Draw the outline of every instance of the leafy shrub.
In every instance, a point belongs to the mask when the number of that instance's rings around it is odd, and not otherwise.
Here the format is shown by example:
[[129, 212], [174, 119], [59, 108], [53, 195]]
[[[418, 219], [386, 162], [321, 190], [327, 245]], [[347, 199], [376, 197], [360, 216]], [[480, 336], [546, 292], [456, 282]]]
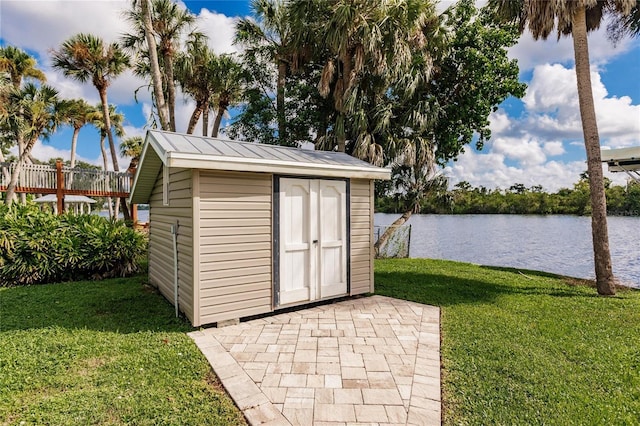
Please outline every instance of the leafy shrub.
[[51, 213], [43, 212], [35, 205], [14, 205], [9, 208], [0, 206], [0, 286], [9, 286], [86, 279], [100, 279], [109, 277], [126, 276], [138, 271], [140, 263], [146, 252], [147, 242], [145, 235], [129, 228], [122, 221], [114, 221], [94, 215], [80, 215], [76, 216], [68, 214], [57, 216]]

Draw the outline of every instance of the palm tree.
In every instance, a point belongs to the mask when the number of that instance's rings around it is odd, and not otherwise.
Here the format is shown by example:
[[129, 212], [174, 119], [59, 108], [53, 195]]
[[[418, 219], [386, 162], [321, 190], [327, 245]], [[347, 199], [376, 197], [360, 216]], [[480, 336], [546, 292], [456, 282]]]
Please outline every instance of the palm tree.
[[236, 104], [242, 96], [243, 87], [241, 77], [243, 71], [241, 66], [231, 55], [221, 55], [218, 59], [214, 81], [215, 81], [216, 91], [215, 95], [217, 110], [216, 117], [211, 134], [212, 137], [217, 137], [223, 115], [225, 114], [229, 106]]
[[[82, 82], [90, 81], [98, 91], [101, 101], [101, 107], [110, 148], [114, 171], [119, 171], [115, 141], [111, 129], [107, 93], [111, 80], [119, 75], [129, 67], [129, 58], [117, 43], [106, 44], [103, 40], [95, 35], [80, 33], [65, 41], [59, 50], [54, 50], [52, 54], [53, 67], [62, 71], [64, 75]], [[121, 202], [126, 206], [126, 199], [122, 198]], [[127, 219], [128, 209], [125, 209], [125, 219]]]
[[125, 139], [121, 141], [120, 146], [120, 154], [124, 157], [130, 157], [131, 159], [130, 164], [128, 169], [133, 175], [138, 164], [141, 155], [144, 142], [143, 138], [140, 136], [133, 136]]
[[[9, 75], [12, 84], [15, 90], [20, 90], [23, 78], [31, 78], [43, 83], [47, 80], [44, 73], [36, 67], [37, 63], [35, 59], [22, 50], [13, 46], [7, 46], [5, 47], [0, 47], [0, 71], [5, 72]], [[18, 155], [20, 156], [24, 149], [24, 141], [22, 135], [18, 133], [16, 140], [18, 147]], [[19, 110], [13, 113], [22, 114]], [[28, 156], [26, 162], [31, 162]]]
[[284, 1], [280, 0], [252, 0], [251, 6], [256, 19], [240, 19], [236, 25], [235, 43], [239, 44], [245, 48], [245, 56], [261, 56], [270, 58], [277, 68], [276, 95], [276, 111], [279, 138], [282, 142], [286, 138], [285, 91], [286, 78], [291, 69], [295, 70], [303, 59], [303, 51], [294, 45], [294, 29]]
[[[316, 47], [322, 50], [315, 54], [323, 57], [323, 69], [318, 88], [322, 97], [333, 96], [336, 118], [333, 128], [333, 135], [338, 151], [347, 152], [346, 136], [354, 137], [353, 144], [348, 151], [379, 163], [378, 155], [381, 151], [376, 145], [371, 128], [378, 126], [369, 124], [363, 100], [375, 105], [378, 97], [383, 96], [392, 81], [401, 79], [411, 64], [415, 52], [426, 49], [427, 41], [423, 30], [435, 16], [435, 8], [431, 2], [422, 0], [402, 0], [387, 2], [372, 2], [368, 0], [293, 0], [290, 4], [291, 13], [302, 36], [310, 33]], [[430, 63], [430, 56], [425, 52], [424, 56], [425, 62]], [[426, 78], [428, 78], [429, 67], [425, 67]], [[355, 127], [349, 132], [349, 126]], [[334, 148], [331, 143], [327, 148]]]
[[599, 28], [604, 16], [610, 16], [613, 22], [623, 22], [637, 5], [635, 0], [566, 1], [562, 0], [490, 0], [489, 7], [495, 10], [497, 18], [509, 22], [516, 22], [522, 33], [527, 27], [535, 39], [546, 39], [555, 29], [558, 37], [571, 35], [573, 40], [578, 96], [587, 161], [592, 212], [592, 233], [597, 292], [602, 295], [615, 295], [615, 278], [613, 274], [609, 246], [605, 191], [598, 130], [592, 91], [587, 33]]
[[63, 100], [60, 104], [60, 111], [63, 123], [70, 125], [73, 129], [73, 133], [71, 142], [70, 163], [71, 168], [75, 168], [78, 135], [82, 127], [83, 127], [91, 122], [93, 115], [97, 110], [82, 99], [73, 99], [71, 100]]
[[144, 35], [144, 39], [148, 47], [147, 51], [147, 55], [149, 62], [149, 71], [152, 78], [153, 92], [162, 130], [170, 130], [169, 123], [169, 113], [168, 106], [165, 100], [163, 89], [162, 78], [158, 57], [157, 49], [157, 45], [154, 34], [152, 17], [151, 13], [152, 7], [151, 0], [132, 0], [132, 10], [125, 14], [134, 24], [141, 23], [141, 28]]
[[206, 45], [206, 39], [200, 35], [191, 36], [187, 44], [187, 51], [178, 55], [176, 59], [176, 79], [180, 84], [184, 93], [188, 95], [196, 102], [196, 106], [190, 118], [186, 133], [192, 134], [199, 119], [204, 113], [202, 130], [203, 136], [207, 136], [208, 130], [208, 113], [211, 106], [211, 99], [216, 89], [215, 74], [217, 70], [218, 62], [218, 58], [214, 51]]
[[82, 82], [91, 81], [98, 91], [101, 101], [101, 108], [109, 142], [114, 170], [119, 172], [116, 147], [111, 129], [107, 94], [107, 90], [112, 80], [127, 69], [129, 65], [129, 58], [116, 42], [106, 45], [102, 39], [96, 36], [89, 34], [80, 33], [65, 41], [59, 50], [54, 50], [52, 55], [53, 67], [62, 71], [64, 75]]
[[46, 75], [39, 69], [35, 67], [37, 63], [35, 59], [22, 50], [13, 46], [7, 46], [5, 47], [0, 47], [0, 71], [8, 73], [15, 89], [20, 89], [23, 77], [36, 79], [41, 82], [46, 82]]
[[401, 226], [407, 222], [413, 213], [419, 213], [422, 207], [422, 203], [428, 195], [435, 193], [442, 194], [447, 192], [448, 180], [438, 170], [433, 148], [429, 140], [420, 139], [406, 145], [407, 150], [392, 163], [392, 179], [395, 196], [401, 201], [402, 215], [392, 223], [378, 239], [374, 246], [377, 255], [380, 249], [397, 230]]
[[[156, 42], [159, 55], [158, 63], [163, 70], [162, 76], [169, 116], [169, 129], [176, 132], [175, 115], [175, 104], [176, 100], [174, 62], [183, 36], [192, 29], [196, 21], [196, 17], [191, 12], [170, 0], [153, 0], [151, 13], [153, 33], [157, 38]], [[137, 47], [144, 52], [147, 59], [152, 53], [149, 47], [149, 41], [147, 25], [142, 11], [135, 8], [127, 13], [127, 19], [134, 25], [135, 33], [124, 35], [124, 47], [131, 48]], [[151, 59], [149, 65], [138, 69], [148, 69], [152, 71], [153, 62]]]
[[[103, 117], [102, 113], [97, 111], [102, 109], [101, 104], [97, 105], [94, 113], [89, 115], [90, 123], [99, 131], [100, 137], [100, 146], [103, 162], [103, 166], [105, 171], [109, 170], [108, 163], [108, 155], [105, 146], [105, 139], [110, 132], [114, 132], [121, 139], [125, 134], [123, 125], [124, 119], [124, 115], [120, 113], [116, 112], [116, 107], [113, 105], [109, 105], [108, 112], [109, 110], [109, 125], [111, 129], [108, 128]], [[118, 212], [117, 206], [114, 212], [111, 200], [109, 196], [108, 201], [110, 217], [117, 218]], [[128, 210], [122, 200], [119, 201], [125, 206], [123, 211], [125, 215], [125, 219], [128, 220], [127, 215]]]
[[20, 90], [13, 90], [8, 97], [8, 107], [9, 111], [6, 124], [14, 134], [20, 134], [25, 142], [24, 148], [18, 159], [16, 166], [12, 172], [5, 196], [5, 202], [8, 206], [12, 204], [19, 174], [37, 140], [42, 137], [46, 140], [56, 128], [59, 123], [58, 106], [59, 108], [58, 93], [53, 87], [45, 85], [38, 87], [32, 83], [28, 83]]

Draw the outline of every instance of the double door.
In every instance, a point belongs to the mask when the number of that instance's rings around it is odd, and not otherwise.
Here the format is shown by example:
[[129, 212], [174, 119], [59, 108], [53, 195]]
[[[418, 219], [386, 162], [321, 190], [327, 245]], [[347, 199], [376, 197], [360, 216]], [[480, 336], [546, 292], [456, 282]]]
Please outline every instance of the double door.
[[281, 178], [279, 198], [279, 305], [284, 305], [322, 299], [347, 294], [347, 213], [346, 182], [341, 180], [330, 180]]

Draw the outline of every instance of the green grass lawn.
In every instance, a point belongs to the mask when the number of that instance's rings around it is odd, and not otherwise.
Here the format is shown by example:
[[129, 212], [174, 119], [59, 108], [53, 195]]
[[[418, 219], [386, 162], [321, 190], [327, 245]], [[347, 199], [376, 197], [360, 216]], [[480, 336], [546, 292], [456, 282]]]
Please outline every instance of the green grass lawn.
[[500, 425], [635, 425], [640, 424], [640, 291], [621, 290], [616, 297], [598, 297], [594, 289], [572, 280], [530, 271], [519, 271], [442, 261], [409, 259], [376, 261], [376, 293], [441, 307], [444, 424]]
[[186, 322], [175, 318], [173, 309], [160, 295], [145, 285], [143, 277], [92, 282], [80, 282], [0, 289], [0, 424], [29, 424], [70, 425], [100, 424], [177, 425], [226, 425], [245, 424], [243, 416], [219, 385], [206, 360], [185, 332], [192, 330]]
[[[376, 261], [376, 293], [441, 306], [444, 417], [446, 424], [482, 424], [635, 425], [640, 423], [640, 291], [622, 291], [612, 298], [597, 297], [595, 290], [572, 281], [541, 273], [500, 269], [443, 261], [415, 259]], [[0, 289], [0, 424], [136, 424], [223, 425], [244, 424], [244, 419], [212, 375], [208, 363], [185, 333], [192, 328], [183, 320], [175, 318], [170, 304], [145, 284], [144, 276], [131, 278]]]

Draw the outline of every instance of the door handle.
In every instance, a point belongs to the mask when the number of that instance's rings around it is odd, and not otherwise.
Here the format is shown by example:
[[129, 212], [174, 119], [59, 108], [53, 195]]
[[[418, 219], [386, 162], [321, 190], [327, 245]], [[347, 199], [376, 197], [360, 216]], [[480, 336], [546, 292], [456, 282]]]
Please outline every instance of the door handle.
[[316, 240], [313, 240], [313, 244], [317, 244], [318, 242], [317, 238]]

